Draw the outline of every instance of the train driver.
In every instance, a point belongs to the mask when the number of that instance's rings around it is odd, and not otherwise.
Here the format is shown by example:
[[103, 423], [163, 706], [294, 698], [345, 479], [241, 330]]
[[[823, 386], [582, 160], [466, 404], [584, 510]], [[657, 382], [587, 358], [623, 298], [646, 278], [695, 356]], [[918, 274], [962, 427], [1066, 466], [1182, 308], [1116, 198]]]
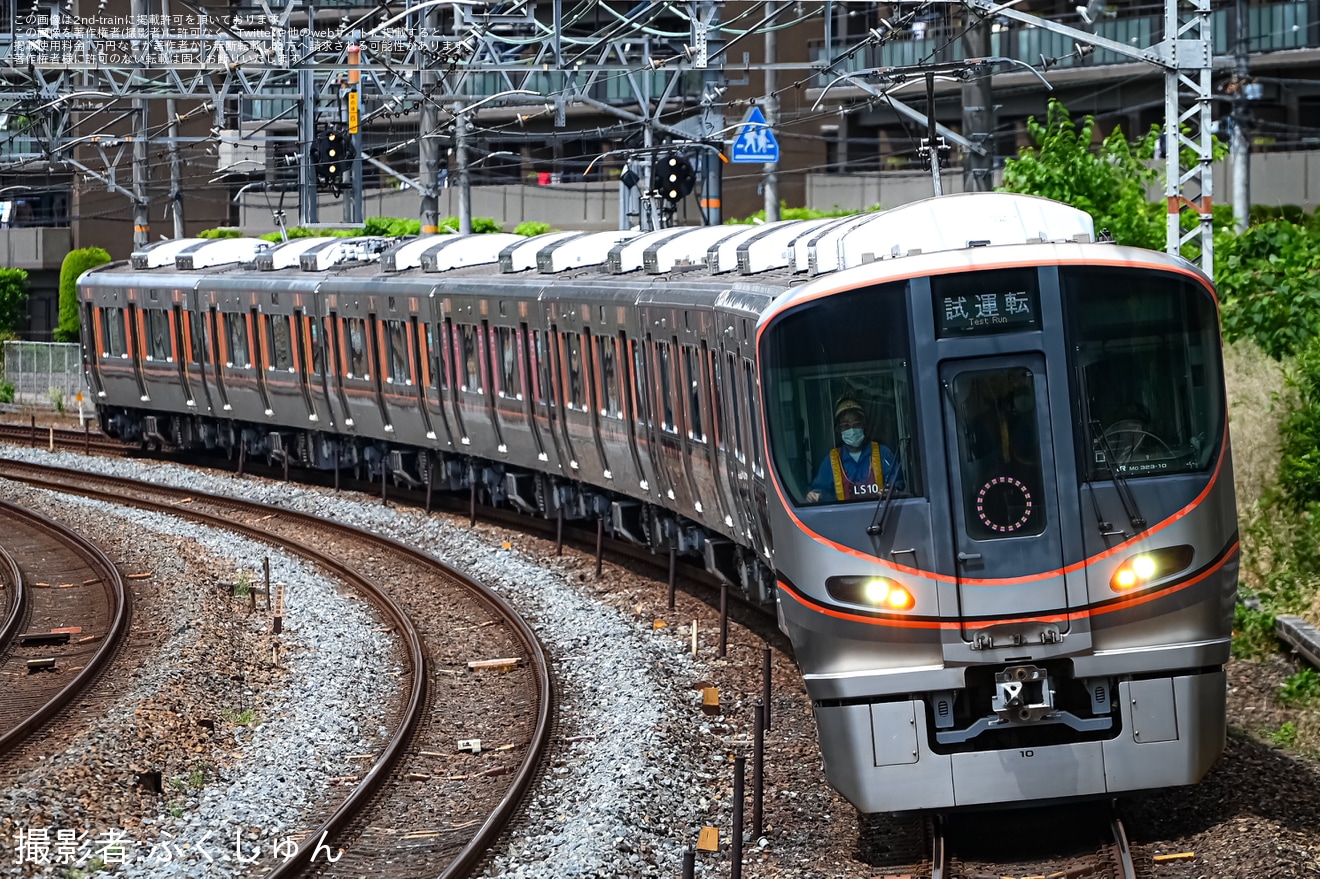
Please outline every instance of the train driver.
[[840, 501], [882, 497], [887, 482], [903, 481], [894, 454], [889, 448], [876, 441], [867, 442], [865, 412], [856, 400], [845, 397], [837, 403], [835, 409], [835, 425], [841, 439], [841, 445], [831, 450], [822, 462], [806, 496], [807, 503], [818, 503], [824, 498]]

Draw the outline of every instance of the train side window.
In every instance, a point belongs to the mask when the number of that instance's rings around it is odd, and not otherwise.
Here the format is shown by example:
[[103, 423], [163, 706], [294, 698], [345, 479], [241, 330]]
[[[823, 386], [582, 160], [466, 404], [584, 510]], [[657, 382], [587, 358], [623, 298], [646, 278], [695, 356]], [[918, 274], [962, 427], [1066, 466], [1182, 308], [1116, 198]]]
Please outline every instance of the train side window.
[[522, 386], [517, 351], [517, 335], [514, 329], [500, 326], [494, 329], [497, 366], [501, 378], [499, 396], [522, 400]]
[[225, 313], [224, 318], [228, 348], [228, 360], [226, 365], [230, 367], [251, 368], [246, 321], [246, 315], [239, 313]]
[[367, 349], [367, 333], [365, 319], [361, 318], [345, 318], [344, 322], [346, 331], [347, 356], [348, 360], [346, 374], [349, 378], [370, 379], [369, 362], [369, 357]]
[[569, 408], [584, 411], [588, 410], [585, 393], [584, 373], [582, 350], [582, 339], [577, 333], [567, 332], [563, 334], [567, 363], [568, 397], [567, 404]]
[[465, 391], [481, 393], [480, 374], [477, 349], [476, 328], [469, 325], [459, 325], [456, 329], [456, 351], [460, 380], [460, 388]]
[[751, 432], [752, 460], [752, 468], [754, 473], [759, 476], [763, 474], [761, 448], [759, 396], [751, 360], [744, 359], [743, 363], [745, 382], [745, 403], [747, 410], [750, 414], [749, 421], [749, 427]]
[[674, 385], [670, 347], [667, 342], [659, 342], [655, 344], [657, 356], [657, 367], [660, 379], [658, 389], [660, 394], [661, 414], [661, 428], [667, 432], [675, 434], [678, 432], [674, 411], [673, 400]]
[[124, 310], [116, 308], [102, 308], [101, 312], [103, 333], [102, 334], [105, 346], [104, 356], [125, 358], [128, 356], [124, 320]]
[[412, 385], [411, 378], [409, 374], [406, 330], [403, 322], [398, 320], [386, 320], [385, 325], [385, 333], [387, 349], [387, 361], [389, 365], [388, 382], [397, 384]]
[[268, 371], [276, 370], [294, 372], [292, 341], [288, 316], [275, 314], [268, 316]]
[[723, 409], [715, 380], [718, 370], [718, 364], [717, 355], [708, 349], [704, 340], [701, 344], [701, 353], [702, 385], [709, 399], [709, 406], [711, 429], [714, 434], [714, 440], [718, 448], [722, 450], [725, 448], [725, 431], [723, 421]]
[[695, 348], [691, 346], [683, 346], [683, 379], [688, 405], [689, 439], [695, 442], [705, 442], [706, 438], [704, 430], [701, 407], [701, 395], [700, 368]]
[[170, 352], [168, 318], [167, 312], [157, 309], [143, 309], [147, 348], [147, 361], [156, 361], [167, 362], [171, 360]]
[[608, 336], [601, 335], [596, 337], [597, 355], [601, 375], [603, 404], [600, 414], [608, 417], [623, 418], [622, 401], [619, 392], [619, 382], [617, 370], [616, 340]]

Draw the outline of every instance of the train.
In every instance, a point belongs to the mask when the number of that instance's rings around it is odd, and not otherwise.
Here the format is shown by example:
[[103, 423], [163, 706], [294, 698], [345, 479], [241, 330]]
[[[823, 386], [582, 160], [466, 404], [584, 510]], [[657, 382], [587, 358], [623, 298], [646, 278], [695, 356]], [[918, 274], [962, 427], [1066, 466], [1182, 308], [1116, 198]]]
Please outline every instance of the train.
[[166, 240], [83, 275], [78, 286], [84, 366], [104, 433], [147, 446], [215, 450], [309, 469], [352, 468], [369, 478], [459, 492], [536, 516], [601, 522], [611, 536], [690, 558], [769, 613], [789, 638], [812, 703], [827, 780], [863, 813], [932, 812], [1114, 796], [1198, 782], [1225, 747], [1226, 682], [1239, 553], [1217, 303], [1211, 280], [1180, 257], [1098, 241], [1089, 215], [1053, 201], [1005, 192], [941, 196], [881, 212], [815, 220], [635, 231], [297, 239], [272, 245], [252, 239]]

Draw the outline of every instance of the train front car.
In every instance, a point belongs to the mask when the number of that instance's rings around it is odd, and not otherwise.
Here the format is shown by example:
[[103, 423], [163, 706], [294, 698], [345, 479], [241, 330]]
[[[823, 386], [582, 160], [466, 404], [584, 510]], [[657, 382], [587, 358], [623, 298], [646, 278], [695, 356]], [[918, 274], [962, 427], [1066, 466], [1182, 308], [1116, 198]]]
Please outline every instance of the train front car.
[[1196, 783], [1224, 749], [1225, 677], [1237, 576], [1238, 546], [1216, 302], [1209, 281], [1188, 263], [1158, 253], [1098, 244], [1040, 243], [911, 255], [842, 271], [785, 294], [762, 320], [758, 346], [774, 494], [770, 499], [781, 623], [792, 639], [814, 706], [830, 782], [864, 812], [928, 810], [1094, 796]]

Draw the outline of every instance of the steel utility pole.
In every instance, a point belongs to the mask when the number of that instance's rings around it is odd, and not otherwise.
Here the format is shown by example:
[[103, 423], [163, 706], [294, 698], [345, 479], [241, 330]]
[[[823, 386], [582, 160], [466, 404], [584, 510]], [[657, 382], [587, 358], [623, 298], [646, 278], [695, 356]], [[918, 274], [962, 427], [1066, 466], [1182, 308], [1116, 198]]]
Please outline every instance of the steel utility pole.
[[[697, 29], [696, 40], [698, 50], [694, 65], [705, 68], [703, 82], [702, 139], [713, 137], [723, 126], [723, 115], [718, 111], [717, 102], [725, 87], [725, 77], [723, 60], [713, 70], [708, 64], [708, 58], [721, 52], [721, 42], [718, 37], [720, 2], [706, 2], [693, 26]], [[719, 225], [722, 221], [722, 160], [713, 150], [702, 150], [699, 166], [703, 169], [701, 197], [704, 221], [708, 225]]]
[[[133, 109], [133, 149], [132, 172], [134, 215], [134, 249], [142, 249], [150, 242], [149, 184], [150, 170], [148, 152], [149, 135], [148, 102], [145, 98], [135, 98], [132, 103]], [[130, 10], [134, 22], [147, 21], [148, 0], [131, 0]], [[134, 41], [135, 54], [140, 53], [142, 59], [146, 58], [150, 50], [147, 43]]]
[[[298, 136], [298, 178], [299, 208], [298, 223], [302, 226], [310, 226], [318, 222], [317, 185], [316, 171], [311, 158], [312, 146], [316, 132], [316, 110], [317, 100], [314, 71], [308, 67], [299, 70], [298, 75], [300, 98]], [[302, 37], [302, 50], [305, 55], [311, 55], [312, 37], [310, 31]], [[308, 8], [309, 21], [314, 21], [314, 9]]]
[[350, 184], [343, 208], [344, 221], [352, 225], [364, 222], [362, 140], [360, 128], [361, 111], [360, 50], [360, 32], [354, 32], [352, 44], [347, 48], [348, 62], [347, 102], [348, 106], [348, 135], [352, 150], [352, 158], [350, 162]]
[[[764, 38], [765, 64], [765, 97], [764, 104], [766, 120], [770, 131], [776, 131], [779, 123], [779, 100], [777, 94], [777, 76], [773, 66], [777, 60], [777, 34], [773, 20], [778, 6], [777, 0], [769, 0], [766, 9], [767, 17], [773, 22], [767, 28]], [[764, 164], [763, 188], [765, 217], [767, 223], [780, 220], [778, 161]]]
[[1232, 82], [1233, 105], [1230, 148], [1233, 179], [1233, 209], [1235, 225], [1239, 232], [1246, 230], [1249, 224], [1251, 202], [1250, 183], [1250, 145], [1247, 134], [1248, 112], [1247, 90], [1249, 79], [1249, 13], [1247, 0], [1236, 0], [1235, 6], [1236, 32], [1234, 76]]
[[[419, 53], [418, 60], [419, 65], [418, 76], [423, 99], [420, 106], [419, 145], [420, 181], [422, 185], [420, 213], [421, 234], [433, 235], [438, 233], [439, 204], [438, 178], [439, 143], [437, 138], [438, 122], [438, 106], [434, 97], [435, 85], [437, 81], [434, 62]], [[422, 17], [422, 32], [428, 34], [436, 33], [437, 18], [435, 6], [428, 6]]]
[[472, 230], [470, 176], [468, 165], [468, 121], [462, 110], [462, 104], [455, 104], [454, 109], [455, 118], [454, 125], [455, 160], [458, 177], [458, 192], [459, 210], [458, 217], [460, 234], [471, 234]]
[[[184, 238], [185, 230], [182, 196], [181, 165], [178, 145], [179, 131], [176, 101], [172, 98], [166, 100], [166, 111], [168, 119], [168, 150], [170, 162], [170, 207], [173, 224], [174, 238]], [[161, 11], [163, 20], [169, 20], [170, 12], [169, 0], [161, 0]]]
[[[963, 160], [963, 189], [967, 192], [986, 192], [994, 188], [996, 110], [993, 101], [992, 78], [988, 75], [962, 85], [963, 118], [962, 123], [963, 136], [984, 149], [983, 153], [965, 149]], [[990, 19], [983, 17], [977, 23], [969, 22], [963, 36], [964, 58], [988, 58], [991, 53]], [[975, 14], [968, 10], [967, 16]]]

